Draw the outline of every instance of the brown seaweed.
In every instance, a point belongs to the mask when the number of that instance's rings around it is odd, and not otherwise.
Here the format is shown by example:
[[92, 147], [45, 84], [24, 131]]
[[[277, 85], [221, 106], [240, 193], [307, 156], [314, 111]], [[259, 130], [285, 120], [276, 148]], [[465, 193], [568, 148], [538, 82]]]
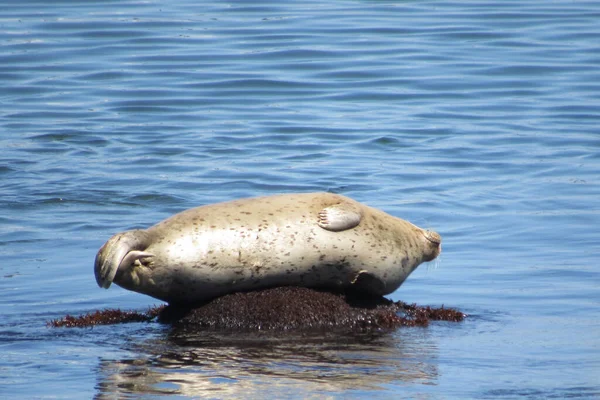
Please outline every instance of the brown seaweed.
[[230, 330], [275, 330], [279, 331], [296, 330], [347, 329], [353, 330], [380, 329], [388, 330], [403, 326], [425, 326], [432, 320], [461, 321], [465, 315], [457, 310], [445, 308], [421, 307], [400, 302], [395, 302], [380, 296], [366, 296], [353, 293], [334, 293], [301, 287], [279, 287], [259, 291], [229, 294], [213, 300], [197, 308], [185, 309], [169, 306], [162, 310], [159, 316], [160, 321], [174, 324], [179, 327], [193, 327], [197, 329]]
[[108, 309], [100, 310], [75, 317], [67, 314], [64, 318], [49, 321], [46, 325], [53, 327], [90, 327], [98, 325], [109, 325], [121, 323], [138, 322], [149, 322], [155, 319], [159, 313], [165, 306], [161, 306], [151, 308], [144, 312], [130, 311], [122, 311], [119, 309]]
[[402, 302], [395, 302], [380, 296], [366, 296], [353, 293], [334, 293], [301, 287], [277, 287], [260, 291], [232, 293], [212, 300], [195, 308], [189, 308], [172, 305], [152, 308], [145, 312], [126, 311], [107, 309], [77, 317], [67, 316], [61, 319], [50, 321], [47, 325], [55, 327], [81, 327], [131, 322], [148, 322], [156, 319], [160, 322], [187, 329], [200, 330], [235, 331], [299, 331], [339, 329], [350, 330], [389, 330], [404, 326], [427, 326], [431, 320], [460, 322], [466, 316], [461, 312], [451, 308], [410, 305]]

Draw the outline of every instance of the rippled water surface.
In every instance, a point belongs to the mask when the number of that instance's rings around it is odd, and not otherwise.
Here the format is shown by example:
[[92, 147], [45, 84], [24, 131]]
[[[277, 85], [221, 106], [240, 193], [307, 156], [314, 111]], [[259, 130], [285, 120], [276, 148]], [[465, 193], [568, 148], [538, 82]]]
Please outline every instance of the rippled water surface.
[[[600, 3], [595, 1], [470, 1], [208, 2], [183, 0], [170, 2], [4, 1], [0, 18], [0, 396], [4, 398], [100, 398], [173, 395], [182, 397], [237, 398], [289, 397], [294, 398], [591, 398], [600, 396], [600, 274], [598, 270], [600, 238]], [[95, 285], [92, 268], [97, 249], [115, 232], [150, 225], [189, 207], [247, 196], [326, 190], [343, 194], [443, 234], [444, 251], [439, 261], [421, 266], [390, 298], [409, 302], [456, 307], [469, 314], [466, 321], [364, 336], [248, 337], [206, 334], [182, 335], [158, 324], [129, 324], [88, 329], [50, 329], [45, 324], [50, 319], [112, 307], [141, 310], [159, 302], [114, 286], [106, 292]]]

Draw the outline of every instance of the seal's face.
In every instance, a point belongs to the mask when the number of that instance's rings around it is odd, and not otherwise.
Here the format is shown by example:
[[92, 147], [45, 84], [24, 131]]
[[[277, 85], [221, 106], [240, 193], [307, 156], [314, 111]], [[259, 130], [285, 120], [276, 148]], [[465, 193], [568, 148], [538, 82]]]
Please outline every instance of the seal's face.
[[427, 230], [423, 232], [425, 240], [425, 249], [423, 259], [423, 261], [431, 261], [435, 259], [441, 252], [441, 237], [437, 232]]

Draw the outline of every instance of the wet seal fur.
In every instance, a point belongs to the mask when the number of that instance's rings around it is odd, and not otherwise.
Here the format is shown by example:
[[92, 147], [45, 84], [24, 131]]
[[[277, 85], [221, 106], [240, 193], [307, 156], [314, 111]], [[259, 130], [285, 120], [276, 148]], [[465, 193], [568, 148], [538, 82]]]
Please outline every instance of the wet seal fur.
[[420, 263], [434, 259], [441, 253], [441, 236], [435, 232], [422, 229], [406, 221], [338, 194], [328, 193], [306, 193], [250, 198], [193, 208], [175, 215], [145, 230], [131, 230], [114, 235], [100, 248], [95, 261], [95, 276], [99, 287], [108, 288], [113, 282], [122, 287], [177, 305], [195, 305], [226, 294], [282, 286], [296, 286], [338, 290], [349, 289], [374, 295], [384, 295], [394, 292]]

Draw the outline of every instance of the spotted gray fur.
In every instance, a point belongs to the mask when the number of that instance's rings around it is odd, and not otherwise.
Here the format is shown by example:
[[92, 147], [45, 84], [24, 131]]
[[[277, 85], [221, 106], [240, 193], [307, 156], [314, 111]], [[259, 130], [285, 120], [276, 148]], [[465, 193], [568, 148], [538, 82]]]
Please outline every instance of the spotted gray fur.
[[378, 295], [388, 294], [396, 290], [414, 269], [423, 262], [433, 260], [441, 251], [441, 238], [436, 232], [424, 230], [408, 222], [340, 195], [329, 193], [305, 193], [253, 198], [203, 206], [181, 212], [145, 230], [133, 230], [116, 234], [99, 250], [95, 263], [95, 275], [99, 286], [107, 288], [114, 282], [121, 287], [157, 298], [173, 304], [192, 304], [233, 292], [289, 285], [338, 289], [351, 287]]

